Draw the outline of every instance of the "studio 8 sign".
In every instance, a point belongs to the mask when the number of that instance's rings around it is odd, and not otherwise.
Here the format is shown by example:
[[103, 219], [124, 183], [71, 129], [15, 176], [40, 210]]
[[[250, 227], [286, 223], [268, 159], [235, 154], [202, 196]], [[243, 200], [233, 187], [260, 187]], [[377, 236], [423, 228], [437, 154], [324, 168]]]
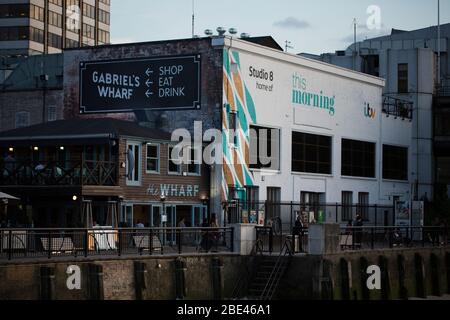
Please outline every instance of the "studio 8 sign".
[[183, 56], [102, 61], [80, 62], [80, 113], [112, 113], [129, 112], [141, 110], [175, 110], [200, 109], [200, 81], [201, 69], [200, 56]]

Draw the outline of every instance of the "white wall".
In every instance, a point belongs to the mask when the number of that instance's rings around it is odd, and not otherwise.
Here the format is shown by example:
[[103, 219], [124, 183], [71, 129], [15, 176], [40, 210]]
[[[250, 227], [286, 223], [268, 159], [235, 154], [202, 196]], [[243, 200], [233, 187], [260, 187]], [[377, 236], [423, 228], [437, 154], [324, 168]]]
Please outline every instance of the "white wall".
[[[239, 52], [240, 68], [239, 72], [254, 101], [257, 115], [257, 125], [281, 128], [281, 172], [254, 171], [254, 183], [260, 187], [260, 200], [266, 200], [266, 187], [281, 187], [282, 201], [300, 201], [300, 192], [305, 191], [326, 193], [326, 202], [331, 203], [341, 202], [341, 191], [354, 191], [354, 203], [358, 203], [358, 192], [370, 192], [370, 204], [392, 204], [391, 195], [397, 195], [406, 200], [410, 199], [411, 180], [406, 182], [386, 181], [381, 180], [381, 153], [383, 143], [409, 147], [412, 157], [411, 142], [412, 123], [407, 120], [387, 118], [382, 113], [382, 97], [383, 83], [380, 79], [355, 73], [344, 72], [341, 68], [330, 69], [328, 65], [299, 57], [295, 60], [288, 54], [285, 60], [278, 54], [264, 51], [250, 52], [241, 47], [232, 49], [232, 53]], [[331, 136], [333, 140], [332, 175], [292, 174], [291, 169], [291, 143], [292, 131], [296, 131]], [[377, 158], [376, 179], [355, 178], [346, 178], [341, 176], [341, 138], [376, 142]], [[335, 98], [335, 116], [331, 115], [325, 110], [292, 103], [292, 77], [295, 72], [306, 80], [306, 92], [319, 93]], [[258, 70], [264, 69], [267, 73], [273, 72], [274, 81], [256, 79], [248, 74], [250, 66]], [[375, 119], [366, 118], [364, 112], [366, 102], [377, 111]], [[273, 91], [261, 90], [257, 88], [257, 83], [273, 86]]]

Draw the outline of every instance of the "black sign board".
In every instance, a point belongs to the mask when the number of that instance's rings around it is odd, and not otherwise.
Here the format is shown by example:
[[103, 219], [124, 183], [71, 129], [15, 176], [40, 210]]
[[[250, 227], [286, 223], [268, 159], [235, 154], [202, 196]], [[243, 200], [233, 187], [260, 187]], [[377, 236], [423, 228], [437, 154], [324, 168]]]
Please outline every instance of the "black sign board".
[[200, 109], [200, 56], [178, 56], [176, 57], [142, 58], [136, 59], [84, 62], [80, 62], [80, 113], [111, 113], [130, 112], [140, 110], [175, 110]]

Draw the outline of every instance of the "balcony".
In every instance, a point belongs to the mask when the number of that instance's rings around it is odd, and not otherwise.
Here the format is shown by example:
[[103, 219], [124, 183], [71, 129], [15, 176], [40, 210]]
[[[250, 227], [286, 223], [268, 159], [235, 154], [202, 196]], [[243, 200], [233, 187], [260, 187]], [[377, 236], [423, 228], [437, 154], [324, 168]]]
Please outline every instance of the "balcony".
[[0, 163], [0, 186], [35, 186], [39, 187], [46, 186], [118, 186], [118, 165], [116, 162], [98, 161], [73, 161], [57, 162], [53, 161], [45, 162], [35, 162], [27, 160], [28, 161], [4, 161]]
[[386, 95], [384, 95], [383, 106], [382, 112], [389, 116], [393, 116], [396, 118], [400, 118], [403, 120], [413, 120], [413, 102], [401, 99]]

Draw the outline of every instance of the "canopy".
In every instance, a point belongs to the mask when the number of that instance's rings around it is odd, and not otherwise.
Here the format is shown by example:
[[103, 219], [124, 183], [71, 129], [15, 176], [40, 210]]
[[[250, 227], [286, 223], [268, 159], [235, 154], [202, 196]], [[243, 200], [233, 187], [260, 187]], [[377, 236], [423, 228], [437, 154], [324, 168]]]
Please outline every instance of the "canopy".
[[0, 192], [0, 200], [20, 200], [20, 199], [15, 197], [2, 192]]

